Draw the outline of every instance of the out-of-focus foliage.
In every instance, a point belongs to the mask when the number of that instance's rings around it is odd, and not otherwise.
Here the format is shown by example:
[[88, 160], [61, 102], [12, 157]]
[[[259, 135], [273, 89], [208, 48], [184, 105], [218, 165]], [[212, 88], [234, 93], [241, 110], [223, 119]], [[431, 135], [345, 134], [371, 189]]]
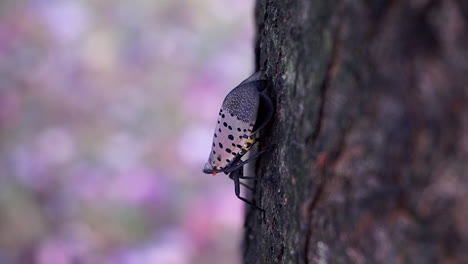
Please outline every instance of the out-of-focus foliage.
[[209, 152], [217, 113], [226, 93], [252, 72], [253, 1], [201, 0], [137, 0], [133, 1], [113, 0], [2, 0], [0, 4], [0, 263], [38, 263], [42, 264], [95, 263], [170, 263], [238, 263], [242, 220], [242, 204], [234, 195], [232, 182], [224, 175], [213, 177], [200, 173]]

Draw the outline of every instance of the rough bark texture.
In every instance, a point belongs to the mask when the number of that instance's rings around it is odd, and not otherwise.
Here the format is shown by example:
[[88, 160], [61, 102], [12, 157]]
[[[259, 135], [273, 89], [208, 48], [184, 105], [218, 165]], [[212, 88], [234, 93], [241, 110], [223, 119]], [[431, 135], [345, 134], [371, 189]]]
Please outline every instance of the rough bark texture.
[[286, 1], [259, 0], [256, 9], [258, 32], [257, 51], [257, 67], [265, 69], [272, 83], [269, 93], [275, 105], [276, 112], [272, 122], [265, 129], [261, 147], [276, 143], [276, 148], [257, 161], [256, 174], [265, 177], [273, 177], [275, 181], [258, 183], [253, 199], [266, 210], [266, 214], [250, 209], [245, 223], [244, 263], [468, 263], [468, 0], [411, 0], [407, 1], [363, 0], [308, 0]]

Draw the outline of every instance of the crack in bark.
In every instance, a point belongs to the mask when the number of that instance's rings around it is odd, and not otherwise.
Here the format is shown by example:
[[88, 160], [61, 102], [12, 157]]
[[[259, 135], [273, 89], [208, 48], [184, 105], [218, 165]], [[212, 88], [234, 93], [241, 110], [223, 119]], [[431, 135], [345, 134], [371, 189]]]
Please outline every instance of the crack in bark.
[[[342, 38], [342, 31], [343, 23], [342, 14], [343, 2], [340, 2], [337, 14], [338, 16], [338, 20], [334, 35], [331, 57], [324, 79], [320, 87], [320, 97], [321, 99], [319, 109], [317, 127], [313, 133], [308, 137], [306, 139], [306, 145], [311, 145], [311, 148], [313, 148], [317, 139], [319, 136], [322, 129], [324, 108], [326, 100], [326, 93], [338, 70], [341, 60]], [[309, 248], [312, 235], [311, 220], [311, 216], [316, 207], [318, 202], [321, 198], [327, 182], [325, 178], [319, 180], [318, 186], [316, 191], [309, 203], [305, 211], [304, 220], [307, 222], [305, 240], [303, 251], [304, 263], [309, 264], [308, 254], [308, 248]], [[339, 155], [338, 151], [334, 156], [335, 160]]]
[[305, 245], [304, 247], [305, 251], [304, 257], [305, 259], [304, 263], [308, 264], [309, 262], [307, 254], [310, 243], [312, 236], [312, 231], [311, 224], [312, 220], [310, 216], [317, 206], [318, 203], [322, 197], [328, 182], [330, 182], [333, 178], [334, 174], [329, 174], [328, 177], [325, 177], [325, 168], [328, 167], [330, 168], [335, 166], [336, 162], [339, 160], [342, 153], [345, 148], [346, 137], [349, 133], [353, 126], [352, 120], [347, 127], [343, 130], [341, 136], [328, 155], [324, 153], [326, 161], [324, 167], [319, 168], [321, 172], [319, 180], [319, 184], [316, 192], [312, 200], [307, 209], [307, 213], [308, 221]]
[[373, 39], [380, 33], [383, 26], [391, 17], [392, 19], [392, 14], [397, 11], [397, 9], [401, 3], [401, 0], [389, 0], [391, 1], [387, 2], [382, 14], [375, 19], [377, 20], [372, 21], [373, 25], [370, 29], [370, 39]]
[[325, 182], [321, 182], [323, 183], [320, 183], [314, 196], [308, 207], [306, 212], [307, 214], [306, 218], [307, 224], [305, 240], [303, 251], [304, 251], [303, 255], [305, 264], [309, 264], [308, 252], [308, 248], [309, 248], [312, 235], [311, 222], [310, 216], [315, 208], [318, 200], [322, 197], [323, 190], [325, 187]]
[[319, 109], [317, 127], [311, 135], [306, 138], [306, 145], [314, 144], [320, 133], [321, 132], [324, 107], [325, 104], [326, 92], [339, 67], [342, 44], [341, 43], [342, 19], [339, 20], [337, 27], [335, 31], [333, 44], [331, 58], [323, 81], [320, 87], [319, 97], [321, 98]]

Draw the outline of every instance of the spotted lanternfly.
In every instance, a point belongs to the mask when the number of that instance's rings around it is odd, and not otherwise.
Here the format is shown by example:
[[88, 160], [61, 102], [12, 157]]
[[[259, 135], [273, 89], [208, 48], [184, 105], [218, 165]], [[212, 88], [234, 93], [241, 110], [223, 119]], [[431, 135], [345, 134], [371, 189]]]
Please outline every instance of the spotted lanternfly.
[[204, 173], [216, 175], [216, 173], [223, 172], [230, 175], [228, 176], [235, 181], [236, 195], [242, 200], [259, 209], [259, 208], [239, 196], [238, 192], [239, 184], [239, 179], [252, 179], [256, 180], [259, 178], [247, 177], [243, 176], [242, 166], [262, 154], [264, 150], [259, 152], [250, 158], [244, 161], [241, 160], [242, 156], [256, 143], [255, 134], [268, 123], [272, 116], [273, 112], [273, 105], [270, 98], [262, 92], [267, 87], [267, 81], [263, 78], [263, 72], [257, 72], [234, 88], [225, 98], [221, 107], [213, 139], [211, 152], [208, 160], [203, 170]]

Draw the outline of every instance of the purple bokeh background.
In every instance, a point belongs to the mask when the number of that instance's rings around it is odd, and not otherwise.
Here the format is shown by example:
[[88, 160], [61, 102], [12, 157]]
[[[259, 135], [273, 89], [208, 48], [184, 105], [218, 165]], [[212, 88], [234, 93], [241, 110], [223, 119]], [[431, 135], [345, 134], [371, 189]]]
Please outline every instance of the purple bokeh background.
[[242, 234], [243, 204], [234, 196], [233, 183], [225, 175], [209, 176], [201, 172], [209, 151], [218, 110], [225, 94], [253, 71], [253, 0], [226, 1], [210, 0], [143, 0], [131, 1], [91, 0], [2, 0], [0, 7], [0, 263], [35, 263], [44, 264], [101, 263], [133, 264], [148, 263], [176, 264], [193, 263], [240, 263], [239, 246]]

